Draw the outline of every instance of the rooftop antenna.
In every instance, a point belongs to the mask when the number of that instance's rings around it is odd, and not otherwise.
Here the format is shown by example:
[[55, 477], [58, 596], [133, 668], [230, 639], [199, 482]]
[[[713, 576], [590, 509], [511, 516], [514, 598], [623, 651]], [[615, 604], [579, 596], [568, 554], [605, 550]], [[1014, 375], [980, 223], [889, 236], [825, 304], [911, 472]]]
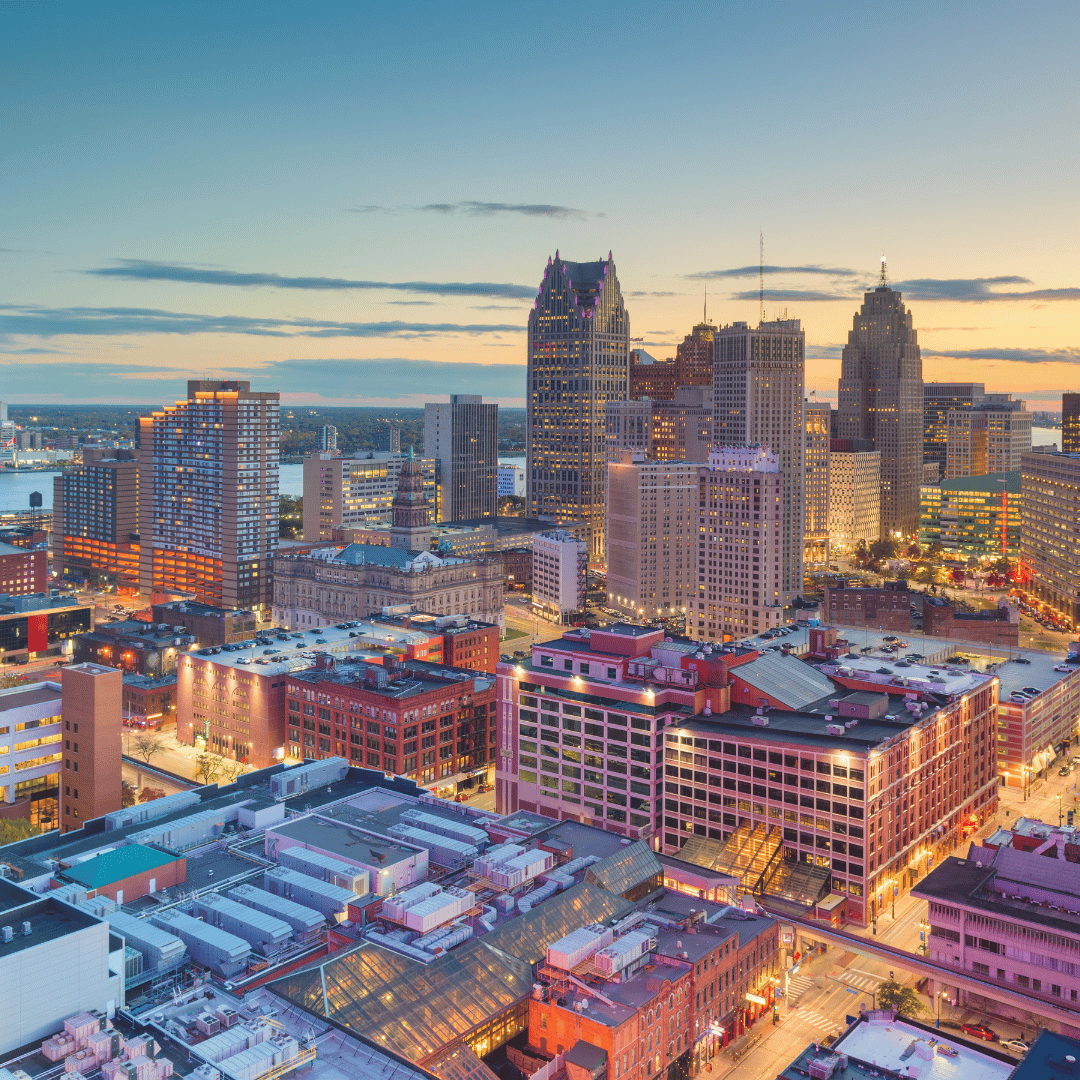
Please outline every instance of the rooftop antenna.
[[759, 232], [759, 265], [760, 269], [759, 280], [759, 294], [760, 322], [765, 323], [764, 295], [763, 274], [764, 276], [763, 245], [763, 232]]
[[707, 323], [707, 282], [704, 286], [704, 292], [703, 315], [703, 323]]
[[880, 287], [884, 288], [887, 286], [886, 263], [886, 256], [882, 255], [880, 260], [881, 264], [880, 279]]

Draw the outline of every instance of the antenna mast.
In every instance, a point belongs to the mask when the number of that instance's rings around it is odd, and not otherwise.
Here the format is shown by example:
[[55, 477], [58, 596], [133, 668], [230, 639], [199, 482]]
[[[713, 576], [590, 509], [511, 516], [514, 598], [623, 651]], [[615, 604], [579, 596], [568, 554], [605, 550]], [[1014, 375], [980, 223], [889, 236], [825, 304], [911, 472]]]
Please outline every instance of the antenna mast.
[[880, 287], [884, 288], [887, 286], [886, 265], [886, 255], [881, 255]]
[[760, 319], [761, 324], [765, 322], [764, 296], [763, 273], [764, 275], [763, 248], [763, 232], [759, 232], [759, 265], [760, 269], [759, 278], [759, 297]]

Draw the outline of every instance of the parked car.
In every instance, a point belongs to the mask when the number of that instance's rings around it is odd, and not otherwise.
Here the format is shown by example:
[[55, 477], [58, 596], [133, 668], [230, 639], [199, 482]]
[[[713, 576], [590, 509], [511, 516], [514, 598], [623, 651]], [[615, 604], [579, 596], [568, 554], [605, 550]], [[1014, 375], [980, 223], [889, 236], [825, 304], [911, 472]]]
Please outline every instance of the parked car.
[[458, 803], [463, 803], [469, 800], [469, 794], [463, 791], [459, 793], [455, 796], [454, 801]]
[[1058, 771], [1058, 776], [1069, 776], [1071, 771], [1070, 766], [1066, 765], [1061, 767]]
[[1028, 665], [1032, 664], [1030, 658], [1019, 656], [1015, 658], [1015, 662], [1019, 664]]
[[1000, 1045], [1004, 1049], [1016, 1054], [1023, 1055], [1030, 1049], [1030, 1044], [1022, 1039], [1012, 1039], [1002, 1041]]
[[1037, 695], [1042, 692], [1037, 688], [1029, 686], [1022, 687], [1023, 692], [1029, 694], [1033, 695]]
[[1068, 665], [1064, 664], [1055, 665], [1053, 669], [1055, 672], [1068, 673], [1074, 669]]
[[965, 1023], [961, 1025], [961, 1031], [965, 1034], [988, 1041], [998, 1041], [998, 1036], [992, 1029], [985, 1025], [969, 1023]]

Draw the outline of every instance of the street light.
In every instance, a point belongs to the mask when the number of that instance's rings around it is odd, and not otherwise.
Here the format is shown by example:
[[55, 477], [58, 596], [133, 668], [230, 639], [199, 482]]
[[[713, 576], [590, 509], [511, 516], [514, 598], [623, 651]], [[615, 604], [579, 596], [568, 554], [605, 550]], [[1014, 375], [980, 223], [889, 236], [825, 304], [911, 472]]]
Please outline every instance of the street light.
[[1062, 823], [1062, 812], [1061, 801], [1063, 795], [1059, 794], [1055, 796], [1058, 802], [1059, 828], [1061, 827]]
[[941, 999], [947, 998], [947, 990], [941, 990], [939, 994], [935, 994], [936, 1012], [936, 1018], [935, 1027], [940, 1030], [940, 1009]]

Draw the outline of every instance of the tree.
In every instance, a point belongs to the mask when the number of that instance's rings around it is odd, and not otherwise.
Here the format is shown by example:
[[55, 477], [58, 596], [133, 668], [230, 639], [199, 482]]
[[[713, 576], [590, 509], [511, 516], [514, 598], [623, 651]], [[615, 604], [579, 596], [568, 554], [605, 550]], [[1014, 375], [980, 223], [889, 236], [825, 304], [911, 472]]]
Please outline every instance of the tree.
[[138, 801], [143, 803], [166, 797], [166, 792], [160, 788], [144, 787], [140, 793]]
[[196, 758], [195, 778], [202, 777], [205, 784], [214, 783], [220, 774], [223, 762], [221, 758], [209, 752], [204, 752]]
[[879, 985], [876, 996], [877, 1008], [888, 1009], [913, 1018], [927, 1011], [927, 1007], [923, 1002], [914, 988], [901, 985], [893, 979], [887, 979]]
[[122, 780], [121, 784], [122, 788], [122, 808], [127, 808], [133, 806], [136, 802], [136, 790], [134, 786], [126, 780]]
[[949, 575], [949, 582], [958, 587], [963, 587], [966, 575], [964, 571], [959, 569], [953, 569]]
[[247, 766], [243, 761], [233, 759], [223, 758], [221, 761], [221, 775], [226, 783], [232, 783], [244, 772]]
[[148, 731], [137, 736], [134, 741], [134, 747], [136, 754], [149, 764], [152, 757], [156, 755], [165, 749], [165, 743], [157, 734]]
[[280, 495], [279, 500], [279, 537], [283, 539], [297, 539], [302, 532], [303, 524], [303, 498], [286, 495]]
[[8, 820], [0, 820], [0, 845], [13, 843], [31, 836], [38, 835], [41, 831], [40, 827], [24, 819], [10, 819]]
[[909, 558], [916, 559], [920, 558], [922, 551], [918, 543], [912, 542], [907, 548], [905, 553]]
[[27, 676], [22, 674], [5, 674], [0, 677], [0, 689], [6, 689], [25, 684], [29, 681]]

